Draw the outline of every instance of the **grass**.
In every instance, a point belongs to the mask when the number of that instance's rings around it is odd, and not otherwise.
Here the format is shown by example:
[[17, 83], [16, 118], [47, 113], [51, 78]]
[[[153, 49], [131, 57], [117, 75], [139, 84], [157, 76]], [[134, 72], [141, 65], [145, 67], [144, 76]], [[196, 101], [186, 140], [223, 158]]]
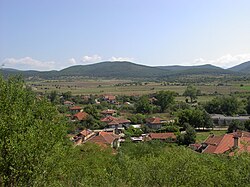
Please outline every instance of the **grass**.
[[250, 86], [245, 86], [241, 87], [241, 88], [245, 90], [250, 91]]
[[[76, 80], [52, 80], [54, 81], [49, 80], [45, 81], [29, 82], [29, 84], [36, 88], [37, 92], [50, 92], [53, 90], [60, 92], [64, 92], [71, 91], [73, 95], [84, 95], [95, 94], [99, 95], [103, 94], [126, 95], [140, 95], [154, 93], [163, 90], [167, 90], [174, 91], [182, 95], [185, 89], [186, 89], [186, 85], [164, 85], [159, 82], [149, 82], [145, 85], [132, 85], [114, 86], [120, 83], [129, 83], [133, 81], [127, 80], [118, 80], [114, 79], [110, 80], [102, 80], [98, 79], [94, 80], [88, 79], [84, 79], [80, 80], [78, 79]], [[215, 84], [209, 84], [205, 85], [198, 85], [197, 88], [201, 90], [201, 92], [209, 96], [198, 97], [198, 102], [201, 102], [209, 100], [214, 97], [208, 95], [216, 92], [220, 94], [229, 94], [232, 92], [247, 92], [248, 87], [250, 91], [250, 86], [240, 87], [236, 84], [220, 86], [216, 86]], [[185, 101], [185, 98], [181, 97], [176, 99]]]
[[196, 143], [200, 143], [204, 142], [209, 135], [213, 134], [218, 136], [221, 135], [225, 134], [227, 131], [225, 130], [213, 130], [209, 131], [201, 131], [197, 132], [196, 137]]

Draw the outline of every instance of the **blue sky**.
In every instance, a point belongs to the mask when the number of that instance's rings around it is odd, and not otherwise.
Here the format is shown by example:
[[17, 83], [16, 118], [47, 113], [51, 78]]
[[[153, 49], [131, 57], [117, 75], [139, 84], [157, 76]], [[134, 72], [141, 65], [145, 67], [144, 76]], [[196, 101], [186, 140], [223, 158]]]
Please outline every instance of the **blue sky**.
[[0, 62], [7, 67], [22, 69], [31, 69], [44, 70], [59, 69], [78, 64], [89, 64], [109, 60], [126, 60], [141, 64], [154, 66], [161, 65], [197, 65], [210, 63], [222, 67], [229, 67], [250, 60], [250, 0], [211, 0], [207, 1], [195, 0], [78, 0], [71, 1], [67, 0], [0, 0]]

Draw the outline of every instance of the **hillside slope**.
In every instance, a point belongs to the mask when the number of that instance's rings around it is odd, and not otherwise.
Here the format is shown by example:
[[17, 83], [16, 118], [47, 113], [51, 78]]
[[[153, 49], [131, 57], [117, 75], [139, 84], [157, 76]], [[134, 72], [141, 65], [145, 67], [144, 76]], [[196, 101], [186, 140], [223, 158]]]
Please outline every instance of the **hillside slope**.
[[229, 70], [236, 72], [249, 73], [250, 73], [250, 61], [246, 62], [245, 62], [241, 64], [235, 66], [228, 69]]
[[103, 62], [95, 64], [87, 65], [82, 65], [74, 66], [61, 70], [59, 73], [60, 76], [79, 76], [100, 77], [112, 77], [127, 78], [134, 77], [132, 78], [153, 77], [160, 77], [166, 75], [168, 71], [166, 70], [159, 69], [159, 68], [140, 65], [129, 62], [123, 61], [125, 62]]

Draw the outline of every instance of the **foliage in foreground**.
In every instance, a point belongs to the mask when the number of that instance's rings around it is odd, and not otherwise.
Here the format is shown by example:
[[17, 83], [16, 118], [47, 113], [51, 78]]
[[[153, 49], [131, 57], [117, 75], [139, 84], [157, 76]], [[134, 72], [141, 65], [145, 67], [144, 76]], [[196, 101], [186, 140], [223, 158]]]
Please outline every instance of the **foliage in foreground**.
[[74, 150], [75, 154], [71, 156], [71, 161], [64, 169], [68, 168], [64, 176], [53, 181], [52, 185], [73, 186], [248, 186], [250, 183], [250, 159], [249, 155], [244, 155], [232, 157], [201, 154], [196, 153], [184, 147], [171, 146], [167, 146], [160, 142], [153, 142], [149, 143], [142, 143], [134, 144], [130, 143], [124, 144], [115, 156], [109, 149], [103, 149], [94, 145], [85, 145], [78, 147]]

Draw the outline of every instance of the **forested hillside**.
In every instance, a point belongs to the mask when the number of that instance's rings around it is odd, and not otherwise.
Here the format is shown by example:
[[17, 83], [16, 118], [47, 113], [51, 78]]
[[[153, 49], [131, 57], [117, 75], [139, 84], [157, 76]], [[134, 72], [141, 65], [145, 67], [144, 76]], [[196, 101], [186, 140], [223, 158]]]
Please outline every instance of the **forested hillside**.
[[59, 73], [60, 76], [79, 76], [100, 77], [117, 77], [124, 78], [133, 77], [137, 78], [148, 77], [159, 77], [164, 76], [166, 75], [168, 71], [162, 70], [157, 68], [141, 65], [136, 64], [129, 62], [101, 62], [103, 63], [99, 63], [90, 65], [80, 66], [82, 65], [70, 67], [62, 70]]

